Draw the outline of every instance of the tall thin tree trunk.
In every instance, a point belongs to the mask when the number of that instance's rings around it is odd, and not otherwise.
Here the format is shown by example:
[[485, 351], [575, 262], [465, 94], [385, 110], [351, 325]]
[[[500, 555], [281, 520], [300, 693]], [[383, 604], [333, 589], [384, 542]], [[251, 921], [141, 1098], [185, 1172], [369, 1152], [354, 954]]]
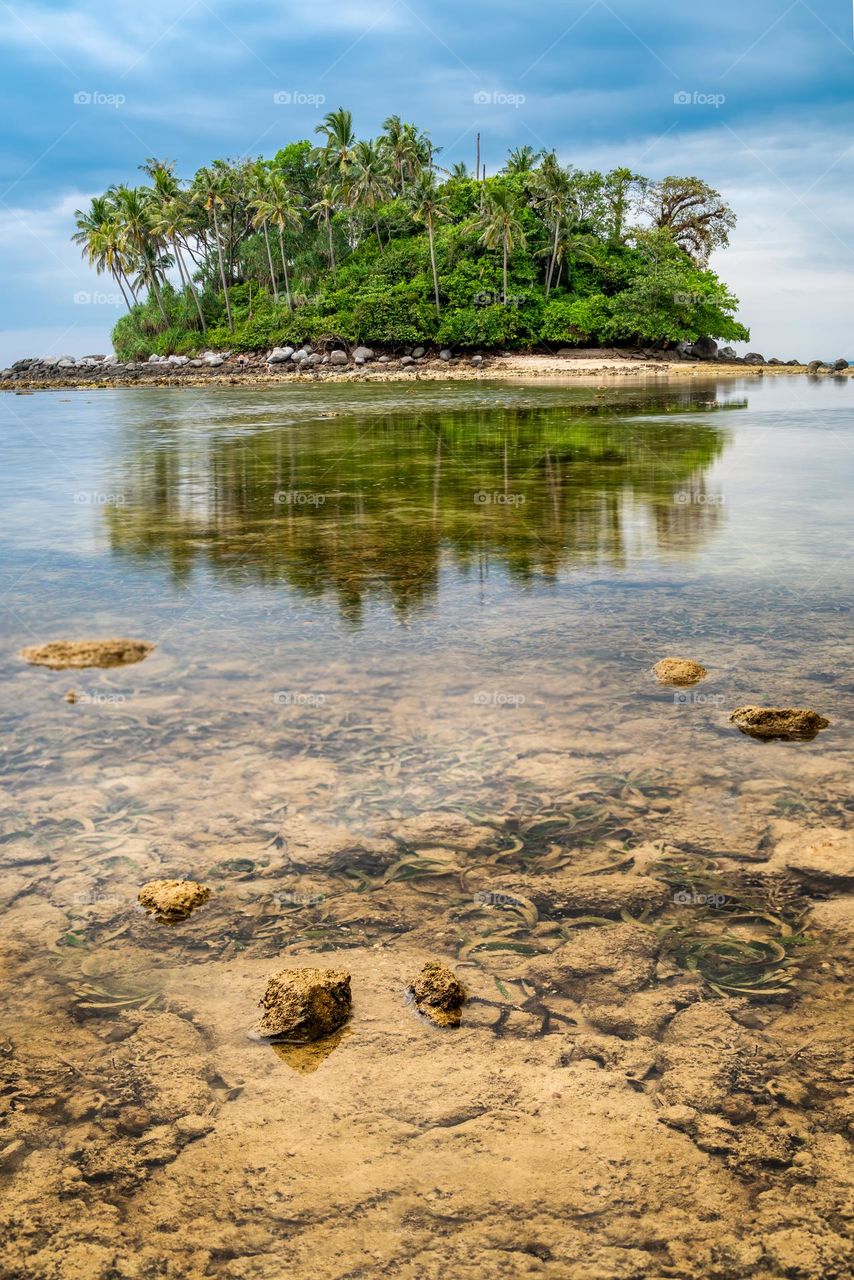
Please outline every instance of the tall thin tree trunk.
[[215, 202], [213, 205], [213, 216], [218, 259], [228, 321], [230, 331], [234, 332], [234, 327], [227, 284], [226, 280], [222, 248]]
[[273, 289], [275, 302], [279, 303], [279, 296], [277, 282], [273, 264], [268, 228], [268, 224], [264, 220], [263, 228], [271, 280], [271, 284]]
[[503, 305], [507, 307], [507, 273], [508, 251], [506, 232], [503, 241]]
[[337, 285], [337, 270], [334, 251], [334, 246], [332, 228], [328, 210], [326, 210], [325, 217], [327, 229], [329, 252], [330, 264], [333, 276], [333, 284]]
[[434, 235], [432, 218], [428, 218], [427, 222], [431, 262], [434, 286], [435, 301], [437, 316], [441, 314], [440, 305], [439, 287], [436, 263], [434, 243]]
[[200, 322], [201, 327], [203, 332], [206, 331], [206, 324], [197, 293], [189, 273], [184, 263], [177, 237], [173, 242], [176, 257], [182, 276], [186, 281], [186, 287], [192, 296]]
[[167, 328], [169, 327], [169, 319], [164, 307], [161, 293], [157, 283], [155, 267], [149, 262], [149, 281], [155, 296], [162, 317]]
[[554, 268], [557, 257], [557, 250], [561, 220], [561, 215], [558, 213], [555, 223], [555, 231], [551, 258], [550, 258], [546, 284], [545, 296], [548, 297], [551, 289]]
[[381, 253], [384, 253], [384, 247], [376, 214], [374, 214], [374, 227], [379, 245]]
[[120, 288], [124, 300], [129, 312], [131, 312], [132, 308], [123, 284], [118, 269], [112, 269], [113, 278]]
[[293, 304], [291, 296], [288, 271], [285, 253], [282, 228], [280, 226], [279, 231], [279, 243], [282, 262], [287, 303], [289, 311], [293, 314]]

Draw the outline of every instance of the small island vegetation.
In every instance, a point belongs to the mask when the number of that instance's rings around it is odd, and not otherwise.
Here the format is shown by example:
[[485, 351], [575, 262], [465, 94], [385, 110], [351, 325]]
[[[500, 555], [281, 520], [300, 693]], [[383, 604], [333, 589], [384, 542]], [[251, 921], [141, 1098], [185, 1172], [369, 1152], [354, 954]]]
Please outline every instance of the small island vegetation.
[[471, 174], [462, 163], [445, 168], [427, 133], [393, 115], [377, 139], [357, 139], [349, 110], [331, 111], [317, 127], [317, 139], [288, 143], [271, 159], [216, 161], [182, 182], [171, 162], [149, 159], [141, 168], [146, 180], [137, 186], [115, 185], [77, 213], [75, 240], [96, 272], [112, 276], [128, 307], [112, 334], [120, 360], [213, 350], [258, 351], [291, 341], [366, 343], [394, 349], [421, 342], [464, 350], [548, 346], [671, 346], [704, 338], [747, 341], [750, 332], [736, 319], [738, 301], [707, 263], [713, 251], [727, 245], [736, 217], [719, 194], [698, 177], [669, 177], [655, 182], [624, 167], [604, 173], [561, 164], [556, 154], [517, 146], [496, 175]]

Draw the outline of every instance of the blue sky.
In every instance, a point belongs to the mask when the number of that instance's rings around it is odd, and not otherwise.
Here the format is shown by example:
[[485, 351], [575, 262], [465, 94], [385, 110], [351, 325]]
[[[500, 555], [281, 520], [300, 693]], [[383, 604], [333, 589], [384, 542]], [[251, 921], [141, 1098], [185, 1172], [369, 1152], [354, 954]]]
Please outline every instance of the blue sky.
[[583, 167], [629, 165], [654, 177], [677, 173], [702, 175], [722, 191], [741, 219], [732, 243], [714, 264], [739, 296], [755, 349], [784, 358], [854, 356], [854, 93], [854, 32], [851, 0], [718, 0], [714, 7], [677, 0], [430, 0], [331, 0], [326, 5], [278, 0], [149, 0], [147, 4], [98, 0], [0, 0], [0, 96], [4, 126], [0, 151], [0, 366], [24, 354], [109, 351], [109, 330], [120, 312], [110, 281], [90, 273], [69, 241], [75, 209], [114, 181], [132, 182], [147, 155], [172, 159], [183, 176], [217, 156], [271, 154], [286, 141], [309, 136], [326, 109], [350, 106], [360, 134], [376, 134], [386, 116], [395, 112], [429, 130], [446, 161], [473, 160], [478, 129], [489, 171], [497, 169], [510, 145], [555, 146], [564, 160]]

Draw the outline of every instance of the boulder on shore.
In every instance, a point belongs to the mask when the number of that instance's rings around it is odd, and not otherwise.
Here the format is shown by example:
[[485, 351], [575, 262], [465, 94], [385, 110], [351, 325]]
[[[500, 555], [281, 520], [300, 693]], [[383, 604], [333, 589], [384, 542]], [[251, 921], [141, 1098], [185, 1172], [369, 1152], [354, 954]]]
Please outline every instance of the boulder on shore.
[[374, 352], [372, 349], [365, 346], [357, 346], [352, 353], [354, 361], [360, 361], [365, 362], [374, 359]]
[[737, 708], [729, 717], [745, 735], [764, 740], [813, 740], [819, 731], [829, 726], [830, 722], [812, 709], [798, 708], [764, 708], [750, 705]]
[[660, 683], [669, 685], [684, 686], [691, 685], [698, 682], [706, 677], [708, 671], [702, 665], [692, 660], [667, 657], [656, 663], [652, 670]]
[[343, 970], [307, 968], [280, 971], [269, 979], [266, 990], [259, 1003], [264, 1013], [255, 1031], [264, 1038], [284, 1039], [298, 1043], [308, 1043], [332, 1034], [345, 1024], [351, 1013], [350, 975]]
[[759, 353], [755, 352], [750, 352], [745, 355], [744, 360], [746, 364], [763, 365], [766, 363], [765, 357]]
[[692, 344], [691, 353], [701, 359], [712, 359], [716, 358], [718, 351], [718, 345], [711, 337], [700, 337]]
[[456, 1027], [460, 1025], [463, 1007], [466, 997], [466, 990], [454, 973], [447, 967], [437, 962], [428, 962], [408, 988], [412, 995], [417, 1009], [437, 1025], [443, 1027]]
[[340, 366], [348, 364], [348, 358], [346, 352], [339, 350], [333, 350], [330, 354], [329, 358], [330, 364]]
[[833, 367], [834, 370], [839, 371], [847, 370], [849, 367], [849, 361], [843, 358], [839, 358], [834, 362]]

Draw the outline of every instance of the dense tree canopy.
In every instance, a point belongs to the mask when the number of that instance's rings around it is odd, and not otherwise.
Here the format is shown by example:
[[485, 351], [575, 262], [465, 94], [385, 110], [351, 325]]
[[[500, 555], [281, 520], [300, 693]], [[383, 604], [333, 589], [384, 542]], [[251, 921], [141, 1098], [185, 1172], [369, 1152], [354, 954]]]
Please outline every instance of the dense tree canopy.
[[562, 165], [555, 153], [513, 148], [501, 173], [473, 178], [462, 164], [446, 167], [426, 133], [392, 115], [377, 139], [358, 139], [347, 109], [330, 112], [317, 127], [315, 139], [289, 143], [271, 159], [216, 160], [182, 183], [169, 162], [150, 159], [140, 168], [147, 181], [135, 187], [114, 186], [77, 214], [76, 241], [96, 271], [113, 276], [129, 308], [113, 334], [117, 352], [126, 359], [218, 346], [247, 351], [286, 341], [333, 339], [393, 346], [430, 341], [465, 348], [498, 346], [671, 344], [704, 336], [733, 340], [750, 336], [735, 318], [737, 301], [707, 264], [711, 251], [726, 245], [736, 217], [718, 193], [697, 177], [668, 177], [656, 183], [623, 167], [606, 174]]

